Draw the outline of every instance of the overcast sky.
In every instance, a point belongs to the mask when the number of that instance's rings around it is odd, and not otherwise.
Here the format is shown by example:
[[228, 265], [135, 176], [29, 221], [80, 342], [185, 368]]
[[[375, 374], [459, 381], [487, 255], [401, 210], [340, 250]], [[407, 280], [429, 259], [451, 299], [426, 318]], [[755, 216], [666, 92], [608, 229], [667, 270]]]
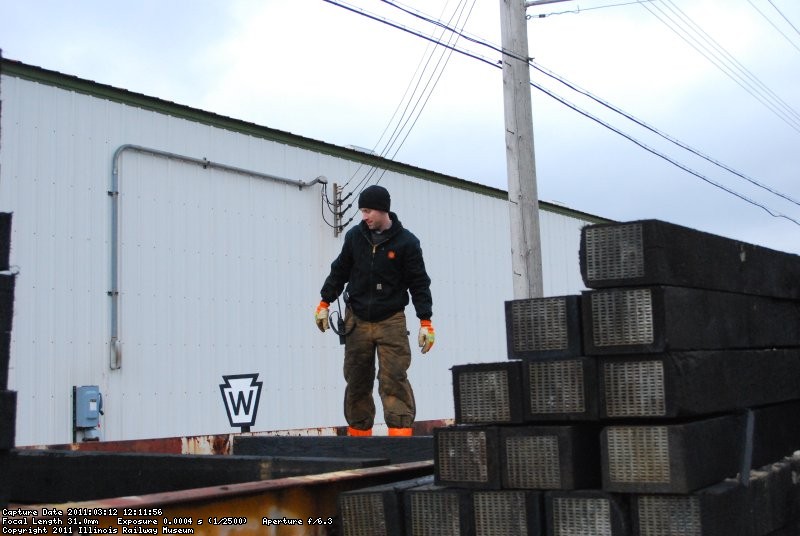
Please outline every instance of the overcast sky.
[[[800, 226], [721, 190], [722, 186], [800, 223], [800, 3], [796, 0], [571, 0], [528, 9], [529, 54], [536, 64], [718, 163], [713, 165], [533, 69], [532, 81], [702, 176], [698, 178], [593, 121], [532, 87], [534, 136], [539, 198], [619, 221], [656, 218], [793, 253], [800, 253]], [[461, 38], [453, 45], [485, 61], [458, 54], [432, 56], [428, 41], [322, 0], [141, 0], [134, 2], [87, 0], [0, 0], [0, 45], [4, 57], [335, 144], [367, 148], [409, 164], [506, 190], [502, 73], [495, 65], [501, 55], [490, 48]], [[500, 0], [404, 0], [403, 4], [444, 22], [485, 43], [500, 46]], [[346, 4], [429, 36], [443, 37], [438, 28], [379, 0], [340, 0]], [[428, 88], [410, 100], [417, 112], [392, 145], [387, 142], [400, 116], [408, 87]], [[751, 180], [778, 192], [778, 196], [752, 184]], [[419, 85], [411, 84], [427, 64]]]

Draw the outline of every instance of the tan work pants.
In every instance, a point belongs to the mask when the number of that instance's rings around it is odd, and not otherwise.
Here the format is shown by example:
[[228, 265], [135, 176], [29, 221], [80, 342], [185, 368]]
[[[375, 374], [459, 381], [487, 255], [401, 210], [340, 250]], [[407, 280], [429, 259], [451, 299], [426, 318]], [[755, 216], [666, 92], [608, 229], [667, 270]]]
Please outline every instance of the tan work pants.
[[413, 425], [416, 411], [413, 391], [407, 377], [407, 371], [411, 362], [411, 356], [405, 314], [401, 311], [385, 320], [377, 322], [367, 322], [357, 318], [348, 307], [345, 321], [347, 332], [343, 371], [347, 384], [344, 400], [344, 410], [346, 421], [350, 427], [363, 430], [371, 429], [374, 423], [375, 411], [373, 388], [376, 375], [375, 356], [377, 351], [379, 393], [383, 406], [385, 423], [391, 428], [408, 428]]

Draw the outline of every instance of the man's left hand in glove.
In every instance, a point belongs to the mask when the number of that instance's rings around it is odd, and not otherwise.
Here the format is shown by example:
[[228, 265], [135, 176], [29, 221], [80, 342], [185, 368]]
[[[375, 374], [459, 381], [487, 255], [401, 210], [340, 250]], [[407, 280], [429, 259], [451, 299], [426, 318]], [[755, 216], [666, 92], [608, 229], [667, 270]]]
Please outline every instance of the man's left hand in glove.
[[423, 354], [427, 353], [432, 347], [435, 341], [435, 332], [430, 320], [421, 320], [420, 324], [420, 328], [418, 336], [418, 343]]

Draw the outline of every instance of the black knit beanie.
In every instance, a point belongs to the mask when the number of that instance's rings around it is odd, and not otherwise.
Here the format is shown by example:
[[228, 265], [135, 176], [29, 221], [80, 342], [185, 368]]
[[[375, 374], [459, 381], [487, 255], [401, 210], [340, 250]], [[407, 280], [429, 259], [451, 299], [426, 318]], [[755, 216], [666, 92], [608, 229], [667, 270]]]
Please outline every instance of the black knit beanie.
[[371, 185], [362, 191], [359, 197], [358, 208], [365, 208], [388, 212], [390, 211], [390, 193], [384, 188], [377, 185]]

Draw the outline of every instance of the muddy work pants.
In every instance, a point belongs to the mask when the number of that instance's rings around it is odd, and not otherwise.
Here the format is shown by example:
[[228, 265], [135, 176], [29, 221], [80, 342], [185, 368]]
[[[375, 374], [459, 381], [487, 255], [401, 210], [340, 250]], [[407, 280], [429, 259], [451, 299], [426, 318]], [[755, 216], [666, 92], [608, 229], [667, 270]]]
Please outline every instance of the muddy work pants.
[[362, 430], [371, 429], [374, 423], [375, 411], [373, 388], [376, 375], [376, 351], [378, 367], [377, 375], [385, 422], [389, 428], [408, 428], [413, 425], [416, 411], [413, 391], [406, 374], [411, 361], [405, 314], [401, 311], [386, 319], [378, 322], [366, 322], [358, 318], [348, 309], [345, 324], [349, 333], [346, 338], [343, 372], [347, 383], [344, 401], [345, 418], [350, 427]]

